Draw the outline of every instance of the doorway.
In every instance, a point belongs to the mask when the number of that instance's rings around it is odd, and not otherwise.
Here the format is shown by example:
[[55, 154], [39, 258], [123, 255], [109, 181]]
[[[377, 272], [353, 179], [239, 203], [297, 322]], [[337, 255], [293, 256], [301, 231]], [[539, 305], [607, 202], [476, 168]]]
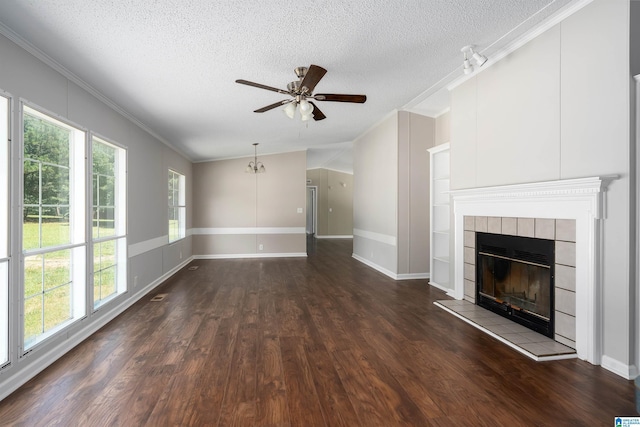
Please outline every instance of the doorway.
[[317, 186], [307, 186], [306, 201], [306, 231], [307, 235], [312, 236], [316, 235], [317, 227]]

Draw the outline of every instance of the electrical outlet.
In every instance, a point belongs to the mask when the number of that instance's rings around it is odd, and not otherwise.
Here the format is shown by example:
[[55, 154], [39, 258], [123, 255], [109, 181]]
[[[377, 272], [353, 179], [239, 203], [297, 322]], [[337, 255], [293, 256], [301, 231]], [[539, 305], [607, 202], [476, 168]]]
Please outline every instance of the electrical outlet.
[[259, 247], [258, 247], [261, 252], [264, 248], [263, 244], [259, 244]]
[[181, 260], [182, 258], [183, 260], [183, 253], [181, 250], [179, 254]]
[[303, 208], [297, 208], [297, 213], [303, 213]]
[[134, 288], [138, 286], [138, 276], [134, 276], [134, 284], [133, 282]]

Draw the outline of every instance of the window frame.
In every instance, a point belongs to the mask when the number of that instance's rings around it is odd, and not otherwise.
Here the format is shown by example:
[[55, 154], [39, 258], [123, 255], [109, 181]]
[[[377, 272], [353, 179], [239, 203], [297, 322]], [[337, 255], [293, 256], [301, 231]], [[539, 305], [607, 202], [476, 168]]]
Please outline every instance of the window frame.
[[10, 346], [12, 318], [13, 310], [8, 302], [13, 293], [9, 290], [11, 267], [11, 230], [10, 225], [11, 211], [11, 165], [12, 115], [13, 99], [11, 95], [0, 90], [0, 121], [5, 124], [0, 126], [0, 207], [5, 201], [4, 208], [0, 209], [0, 368], [9, 364], [11, 357]]
[[[88, 253], [87, 222], [87, 186], [86, 179], [88, 172], [87, 150], [88, 144], [88, 130], [62, 117], [21, 99], [19, 115], [20, 137], [20, 165], [19, 204], [22, 221], [19, 241], [21, 266], [20, 295], [20, 333], [19, 346], [23, 356], [71, 325], [87, 316], [87, 306], [86, 302], [87, 290]], [[40, 236], [38, 248], [25, 249], [24, 235], [25, 189], [24, 175], [25, 155], [25, 114], [69, 131], [69, 225], [69, 237], [66, 243], [42, 247], [42, 238]], [[26, 264], [27, 258], [40, 256], [44, 257], [49, 253], [69, 251], [69, 287], [70, 291], [69, 308], [69, 318], [47, 329], [45, 323], [45, 301], [46, 291], [44, 282], [40, 285], [42, 289], [41, 332], [36, 335], [27, 337], [26, 312], [27, 301]], [[43, 260], [43, 281], [45, 276]], [[38, 217], [40, 223], [43, 218]], [[43, 215], [40, 209], [39, 216]]]
[[[168, 241], [170, 245], [186, 237], [186, 179], [185, 175], [170, 167], [168, 171], [167, 189], [168, 193], [168, 208], [167, 212], [168, 216]], [[175, 217], [176, 209], [178, 213], [177, 236], [178, 237], [172, 238], [172, 217]], [[172, 180], [174, 176], [178, 179], [177, 197], [171, 197], [170, 191], [172, 187]], [[172, 201], [176, 201], [177, 198], [177, 203], [171, 203]]]
[[[128, 170], [127, 161], [128, 155], [127, 148], [91, 131], [90, 136], [90, 172], [87, 177], [91, 179], [91, 193], [88, 206], [91, 219], [90, 246], [91, 253], [89, 258], [91, 266], [91, 274], [89, 290], [89, 303], [94, 313], [106, 304], [128, 291], [127, 270], [127, 238], [128, 234], [127, 219], [127, 182]], [[115, 195], [113, 208], [114, 212], [114, 235], [95, 237], [93, 231], [94, 209], [100, 209], [101, 205], [98, 194], [97, 205], [95, 202], [95, 198], [93, 181], [96, 175], [94, 168], [94, 149], [96, 143], [110, 147], [115, 150], [114, 169], [114, 189]], [[111, 265], [115, 268], [115, 292], [97, 300], [95, 295], [96, 255], [96, 247], [101, 247], [103, 243], [115, 242], [115, 264]], [[105, 269], [101, 268], [98, 272], [102, 273]]]

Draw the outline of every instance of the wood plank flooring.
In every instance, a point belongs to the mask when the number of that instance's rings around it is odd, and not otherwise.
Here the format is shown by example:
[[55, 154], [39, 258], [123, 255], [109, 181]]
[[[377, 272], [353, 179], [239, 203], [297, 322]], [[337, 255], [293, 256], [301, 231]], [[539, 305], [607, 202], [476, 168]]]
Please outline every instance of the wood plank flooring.
[[[199, 269], [179, 273], [0, 403], [0, 425], [49, 426], [367, 426], [611, 426], [615, 416], [636, 416], [633, 384], [603, 369], [578, 360], [534, 362], [433, 305], [433, 301], [448, 298], [423, 280], [395, 282], [351, 258], [351, 240], [312, 240], [308, 259], [194, 260]], [[157, 293], [169, 293], [161, 303], [148, 301]]]

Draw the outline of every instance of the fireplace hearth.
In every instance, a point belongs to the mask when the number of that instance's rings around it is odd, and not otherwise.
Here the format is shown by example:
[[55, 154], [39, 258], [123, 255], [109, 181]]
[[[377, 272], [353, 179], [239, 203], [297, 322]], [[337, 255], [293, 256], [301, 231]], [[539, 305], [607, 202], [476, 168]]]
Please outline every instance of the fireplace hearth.
[[548, 337], [554, 338], [554, 288], [555, 244], [554, 240], [477, 232], [476, 237], [476, 304]]

